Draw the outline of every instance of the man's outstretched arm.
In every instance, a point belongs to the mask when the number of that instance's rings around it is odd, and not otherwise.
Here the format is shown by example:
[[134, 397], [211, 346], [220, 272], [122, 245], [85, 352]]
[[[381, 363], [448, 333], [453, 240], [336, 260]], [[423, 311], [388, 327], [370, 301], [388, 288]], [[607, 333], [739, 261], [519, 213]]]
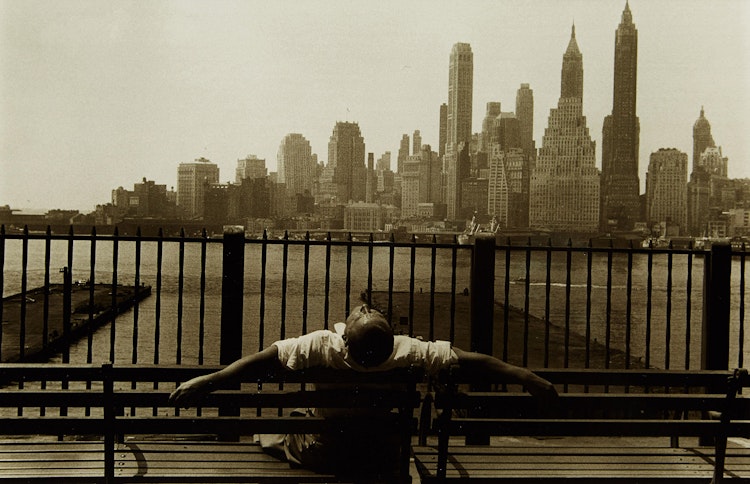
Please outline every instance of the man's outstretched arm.
[[525, 368], [512, 365], [496, 358], [481, 353], [469, 352], [453, 347], [458, 358], [458, 362], [461, 367], [476, 374], [485, 375], [489, 378], [497, 380], [498, 376], [507, 383], [523, 385], [527, 391], [544, 402], [552, 404], [557, 396], [557, 392], [551, 383]]
[[169, 401], [170, 405], [186, 408], [194, 404], [207, 394], [221, 387], [243, 379], [253, 379], [281, 369], [281, 365], [278, 359], [278, 349], [276, 345], [272, 345], [259, 352], [242, 358], [216, 372], [200, 376], [183, 383], [170, 394]]

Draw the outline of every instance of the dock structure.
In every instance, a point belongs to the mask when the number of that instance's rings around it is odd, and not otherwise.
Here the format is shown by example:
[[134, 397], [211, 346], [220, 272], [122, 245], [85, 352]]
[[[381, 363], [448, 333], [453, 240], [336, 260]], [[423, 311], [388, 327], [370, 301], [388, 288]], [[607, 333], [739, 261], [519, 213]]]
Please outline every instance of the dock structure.
[[63, 350], [65, 345], [107, 323], [116, 315], [126, 311], [151, 294], [151, 286], [144, 285], [138, 286], [117, 285], [113, 295], [113, 286], [109, 284], [94, 284], [93, 288], [87, 282], [78, 282], [70, 286], [70, 310], [69, 327], [66, 333], [66, 315], [65, 284], [51, 284], [46, 287], [39, 287], [3, 298], [0, 358], [1, 363], [42, 361]]

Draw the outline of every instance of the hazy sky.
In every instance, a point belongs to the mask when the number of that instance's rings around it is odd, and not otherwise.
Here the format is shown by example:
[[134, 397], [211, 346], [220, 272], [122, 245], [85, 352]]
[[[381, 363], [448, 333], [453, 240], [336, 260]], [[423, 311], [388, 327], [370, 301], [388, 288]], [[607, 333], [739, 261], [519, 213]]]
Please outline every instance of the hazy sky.
[[[600, 167], [602, 118], [612, 111], [614, 37], [626, 0], [362, 1], [331, 1], [0, 0], [0, 204], [18, 208], [70, 208], [89, 213], [97, 204], [111, 202], [111, 190], [120, 186], [130, 189], [144, 178], [176, 187], [177, 165], [203, 156], [220, 165], [221, 182], [234, 181], [236, 160], [252, 153], [267, 160], [268, 171], [275, 171], [279, 142], [289, 132], [303, 133], [321, 160], [327, 160], [327, 146], [335, 121], [358, 121], [369, 153], [393, 152], [393, 168], [401, 136], [421, 129], [423, 141], [437, 150], [440, 103], [447, 102], [449, 53], [454, 42], [470, 42], [474, 55], [473, 131], [480, 131], [487, 101], [500, 101], [504, 111], [515, 111], [515, 94], [521, 83], [530, 83], [535, 99], [535, 140], [540, 148], [550, 109], [558, 105], [562, 58], [574, 23], [584, 65], [584, 111], [592, 138], [597, 142], [597, 163]], [[688, 153], [692, 164], [692, 127], [703, 105], [714, 137], [729, 160], [729, 177], [750, 177], [750, 2], [743, 0], [629, 0], [639, 38], [637, 115], [641, 118], [640, 167], [642, 188], [651, 152], [670, 146]]]

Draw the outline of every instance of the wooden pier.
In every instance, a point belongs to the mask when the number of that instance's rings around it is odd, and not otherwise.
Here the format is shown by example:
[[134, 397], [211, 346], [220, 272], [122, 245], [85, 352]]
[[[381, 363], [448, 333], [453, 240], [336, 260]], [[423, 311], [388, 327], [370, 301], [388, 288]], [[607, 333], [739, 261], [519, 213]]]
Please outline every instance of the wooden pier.
[[151, 286], [142, 285], [138, 287], [117, 285], [113, 302], [113, 288], [111, 284], [94, 284], [93, 289], [88, 283], [80, 282], [71, 284], [70, 305], [70, 327], [67, 335], [65, 329], [65, 297], [64, 284], [50, 284], [46, 292], [44, 286], [32, 289], [23, 294], [16, 294], [3, 298], [0, 356], [0, 362], [18, 362], [43, 361], [62, 350], [65, 345], [85, 335], [111, 320], [114, 312], [120, 315], [151, 294]]

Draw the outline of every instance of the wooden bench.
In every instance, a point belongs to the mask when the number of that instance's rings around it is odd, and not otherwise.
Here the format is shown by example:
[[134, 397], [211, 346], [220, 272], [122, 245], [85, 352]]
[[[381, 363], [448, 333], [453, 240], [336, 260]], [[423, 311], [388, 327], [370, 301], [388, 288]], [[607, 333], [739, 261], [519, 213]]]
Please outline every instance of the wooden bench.
[[[748, 384], [747, 371], [575, 370], [542, 370], [535, 372], [553, 382], [561, 393], [555, 409], [540, 409], [536, 401], [519, 387], [504, 388], [500, 382], [488, 382], [454, 367], [442, 374], [436, 383], [435, 401], [436, 417], [428, 434], [437, 437], [423, 441], [414, 450], [417, 467], [424, 482], [448, 480], [489, 480], [495, 482], [538, 482], [548, 479], [570, 482], [597, 482], [604, 478], [632, 482], [653, 482], [664, 479], [685, 482], [720, 482], [723, 477], [750, 477], [750, 449], [739, 447], [732, 450], [733, 470], [725, 472], [727, 437], [750, 436], [749, 400], [736, 394]], [[687, 446], [679, 447], [679, 437], [693, 438]]]
[[[383, 432], [392, 432], [400, 441], [398, 472], [387, 480], [410, 482], [409, 470], [411, 437], [416, 427], [414, 411], [420, 404], [420, 395], [415, 386], [424, 378], [421, 369], [407, 369], [378, 373], [362, 373], [329, 370], [325, 371], [281, 372], [258, 381], [246, 382], [236, 389], [217, 391], [207, 396], [199, 409], [181, 410], [169, 406], [167, 400], [177, 383], [219, 369], [214, 367], [103, 365], [0, 364], [0, 430], [4, 436], [0, 444], [0, 477], [10, 482], [52, 481], [57, 482], [300, 482], [350, 481], [353, 477], [318, 473], [289, 465], [264, 453], [251, 437], [256, 434], [337, 432], [361, 424], [363, 419], [338, 420], [288, 415], [293, 408], [383, 408], [391, 411], [378, 423]], [[335, 384], [337, 389], [314, 389], [314, 384]]]

